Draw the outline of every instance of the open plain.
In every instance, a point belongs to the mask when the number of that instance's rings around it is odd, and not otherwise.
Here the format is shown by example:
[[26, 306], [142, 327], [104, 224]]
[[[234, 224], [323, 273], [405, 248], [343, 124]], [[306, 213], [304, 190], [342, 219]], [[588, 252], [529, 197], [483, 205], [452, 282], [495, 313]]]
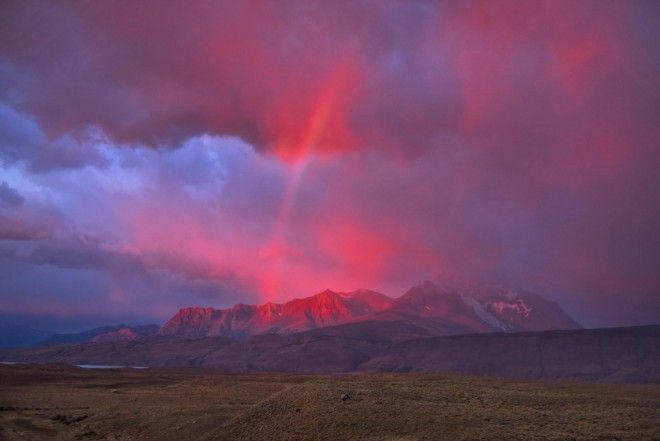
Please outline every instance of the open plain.
[[103, 440], [392, 440], [528, 440], [537, 439], [568, 440], [660, 440], [660, 384], [593, 384], [566, 382], [523, 381], [427, 374], [354, 374], [348, 375], [230, 374], [198, 369], [82, 369], [64, 365], [0, 365], [0, 440], [76, 439]]

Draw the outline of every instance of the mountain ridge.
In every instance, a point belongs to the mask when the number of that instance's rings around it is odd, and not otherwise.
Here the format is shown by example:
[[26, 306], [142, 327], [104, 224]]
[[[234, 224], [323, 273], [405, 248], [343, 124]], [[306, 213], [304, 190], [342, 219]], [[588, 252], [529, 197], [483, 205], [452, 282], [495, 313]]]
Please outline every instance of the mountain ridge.
[[129, 326], [124, 324], [100, 327], [77, 333], [45, 335], [41, 338], [28, 341], [33, 345], [55, 345], [88, 342], [134, 341], [158, 335], [169, 338], [197, 338], [221, 336], [239, 339], [262, 334], [290, 334], [344, 324], [367, 321], [388, 322], [402, 321], [417, 329], [424, 329], [429, 336], [452, 335], [499, 331], [512, 332], [557, 329], [579, 329], [580, 325], [567, 315], [558, 304], [527, 291], [495, 285], [486, 285], [462, 287], [442, 287], [427, 281], [409, 289], [399, 297], [390, 297], [370, 289], [360, 289], [349, 292], [337, 292], [327, 289], [314, 295], [281, 303], [268, 302], [260, 305], [238, 304], [222, 309], [207, 307], [183, 307], [162, 325]]
[[505, 331], [510, 332], [557, 329], [580, 329], [580, 325], [563, 311], [558, 304], [524, 290], [491, 286], [486, 288], [446, 288], [428, 281], [413, 287], [396, 299], [377, 292], [365, 289], [348, 292], [336, 292], [328, 289], [309, 297], [294, 299], [284, 303], [266, 303], [259, 305], [237, 304], [229, 308], [190, 307], [182, 308], [160, 328], [159, 335], [191, 338], [195, 337], [226, 336], [238, 338], [265, 333], [277, 333], [286, 334], [347, 323], [372, 320], [389, 321], [402, 320], [439, 330], [448, 335], [464, 333]]
[[159, 331], [159, 326], [155, 325], [141, 325], [131, 326], [123, 324], [99, 327], [76, 333], [60, 333], [52, 335], [37, 344], [47, 346], [86, 342], [91, 341], [101, 342], [105, 341], [126, 340], [134, 340], [155, 335]]

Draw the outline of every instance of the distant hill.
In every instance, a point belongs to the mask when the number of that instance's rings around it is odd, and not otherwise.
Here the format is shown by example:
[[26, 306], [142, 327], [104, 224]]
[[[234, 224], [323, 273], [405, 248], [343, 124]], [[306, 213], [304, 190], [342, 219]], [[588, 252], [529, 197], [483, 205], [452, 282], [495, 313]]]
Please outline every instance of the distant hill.
[[53, 334], [50, 332], [33, 328], [28, 326], [5, 324], [0, 324], [0, 348], [10, 348], [28, 346], [33, 345], [45, 340]]
[[47, 346], [76, 343], [89, 342], [93, 341], [98, 342], [105, 342], [127, 340], [134, 340], [138, 338], [152, 336], [158, 332], [159, 328], [157, 325], [151, 325], [129, 326], [122, 324], [118, 325], [100, 327], [78, 333], [70, 333], [54, 334], [38, 344]]
[[511, 332], [558, 329], [579, 329], [580, 325], [567, 315], [559, 305], [527, 291], [494, 285], [473, 286], [460, 288], [439, 287], [429, 281], [412, 288], [400, 297], [392, 298], [371, 290], [362, 289], [346, 293], [327, 290], [309, 297], [292, 300], [283, 304], [269, 303], [258, 305], [238, 304], [226, 309], [199, 307], [182, 308], [161, 327], [155, 325], [135, 326], [119, 325], [98, 327], [84, 332], [54, 334], [25, 327], [7, 327], [0, 338], [0, 347], [17, 347], [35, 345], [57, 345], [90, 342], [105, 342], [140, 339], [158, 334], [165, 337], [186, 339], [219, 336], [242, 338], [262, 334], [286, 334], [363, 321], [406, 322], [435, 336], [485, 332]]
[[239, 372], [268, 371], [312, 373], [331, 373], [360, 371], [439, 372], [510, 377], [643, 382], [660, 380], [660, 326], [584, 330], [557, 305], [527, 291], [490, 285], [448, 289], [426, 282], [412, 288], [397, 299], [369, 290], [340, 293], [327, 290], [315, 295], [281, 304], [239, 305], [227, 309], [183, 308], [162, 326], [107, 326], [76, 334], [55, 334], [36, 347], [0, 350], [0, 359], [8, 361], [58, 362], [88, 364], [194, 367], [199, 366]]
[[222, 336], [191, 339], [176, 339], [160, 335], [131, 341], [93, 342], [65, 345], [1, 350], [1, 360], [35, 362], [63, 362], [77, 364], [136, 365], [145, 366], [205, 367], [238, 372], [270, 371], [307, 373], [376, 372], [433, 372], [535, 379], [564, 379], [586, 381], [636, 382], [660, 382], [660, 326], [509, 333], [486, 333], [437, 337], [432, 329], [417, 326], [405, 321], [365, 321], [289, 334], [261, 334], [238, 340]]

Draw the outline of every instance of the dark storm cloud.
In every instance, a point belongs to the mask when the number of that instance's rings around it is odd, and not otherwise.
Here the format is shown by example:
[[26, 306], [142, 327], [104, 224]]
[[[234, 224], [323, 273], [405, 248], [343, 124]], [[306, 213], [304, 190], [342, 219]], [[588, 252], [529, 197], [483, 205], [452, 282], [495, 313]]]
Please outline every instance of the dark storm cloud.
[[55, 238], [51, 237], [46, 240], [35, 240], [31, 243], [15, 244], [10, 247], [6, 246], [2, 251], [5, 257], [40, 265], [46, 265], [65, 268], [91, 268], [96, 269], [103, 268], [121, 272], [144, 271], [142, 263], [138, 257], [129, 253], [124, 253], [117, 251], [104, 249], [101, 240], [91, 237], [73, 237]]
[[12, 164], [17, 162], [26, 165], [29, 170], [36, 173], [65, 169], [76, 169], [87, 165], [100, 166], [108, 165], [106, 159], [102, 157], [93, 144], [94, 139], [91, 133], [80, 132], [78, 139], [68, 135], [52, 139], [45, 136], [38, 123], [28, 116], [17, 112], [12, 108], [0, 102], [0, 163]]
[[47, 232], [24, 224], [14, 219], [5, 217], [0, 215], [0, 240], [16, 240], [21, 241], [39, 239], [43, 238], [47, 236]]
[[[0, 235], [13, 240], [13, 263], [95, 271], [98, 277], [163, 272], [170, 290], [231, 298], [271, 291], [281, 298], [311, 294], [322, 287], [368, 286], [395, 294], [423, 278], [493, 278], [531, 287], [568, 305], [587, 324], [653, 323], [660, 316], [659, 237], [660, 140], [660, 13], [657, 2], [562, 1], [532, 2], [193, 2], [52, 2], [6, 1], [0, 7], [0, 156], [6, 170], [25, 167], [25, 174], [5, 180], [25, 201], [0, 212]], [[202, 135], [238, 135], [264, 155], [254, 155], [249, 146]], [[50, 208], [35, 212], [33, 198]], [[143, 286], [136, 282], [129, 291], [135, 295]], [[272, 156], [294, 161], [281, 165]], [[28, 239], [49, 239], [36, 245]]]
[[29, 264], [63, 268], [100, 270], [112, 274], [135, 274], [152, 277], [151, 272], [159, 272], [158, 277], [177, 280], [176, 284], [189, 287], [190, 292], [199, 293], [205, 298], [213, 297], [208, 292], [214, 292], [216, 300], [230, 293], [248, 295], [245, 284], [228, 272], [219, 276], [210, 274], [208, 268], [197, 263], [183, 261], [175, 255], [141, 255], [134, 251], [113, 247], [99, 238], [74, 236], [49, 238], [26, 234], [25, 237], [3, 237], [3, 239], [20, 240], [15, 242], [0, 242], [0, 257]]
[[334, 100], [336, 107], [327, 117], [335, 130], [324, 134], [317, 142], [325, 149], [332, 150], [366, 146], [397, 149], [402, 154], [408, 149], [428, 147], [445, 128], [455, 126], [457, 118], [453, 110], [458, 100], [455, 75], [443, 56], [428, 63], [418, 52], [428, 21], [443, 18], [431, 5], [396, 3], [344, 3], [339, 7], [325, 3], [199, 3], [182, 8], [176, 3], [70, 3], [8, 2], [4, 4], [0, 49], [7, 66], [1, 81], [13, 90], [5, 97], [17, 107], [37, 116], [50, 134], [65, 134], [86, 128], [90, 124], [100, 127], [118, 141], [152, 144], [172, 144], [199, 133], [238, 134], [259, 148], [274, 149], [284, 142], [284, 149], [296, 152], [306, 130], [308, 115], [324, 99]]
[[22, 205], [24, 201], [23, 197], [19, 194], [17, 190], [11, 187], [3, 180], [0, 184], [0, 206], [16, 207]]
[[125, 250], [109, 248], [107, 244], [90, 237], [71, 237], [47, 238], [26, 234], [25, 237], [0, 237], [0, 310], [19, 321], [39, 317], [39, 323], [51, 323], [58, 329], [76, 329], [90, 322], [90, 317], [96, 317], [96, 325], [110, 321], [149, 320], [159, 323], [170, 315], [182, 304], [249, 301], [254, 294], [253, 287], [228, 272], [210, 274], [204, 267], [169, 256], [144, 256]]

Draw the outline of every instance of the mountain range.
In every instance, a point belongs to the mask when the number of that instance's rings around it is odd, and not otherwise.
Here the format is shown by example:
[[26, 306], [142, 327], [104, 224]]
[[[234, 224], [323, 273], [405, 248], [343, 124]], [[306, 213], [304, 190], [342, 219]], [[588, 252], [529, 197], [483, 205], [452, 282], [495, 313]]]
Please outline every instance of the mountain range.
[[512, 332], [558, 329], [577, 329], [581, 326], [567, 315], [558, 304], [547, 300], [528, 291], [497, 286], [483, 286], [458, 289], [440, 287], [429, 281], [412, 288], [397, 299], [366, 289], [345, 293], [326, 290], [313, 296], [293, 300], [282, 304], [270, 303], [259, 305], [249, 305], [239, 304], [227, 309], [192, 307], [181, 309], [160, 328], [159, 335], [193, 338], [223, 336], [238, 338], [265, 333], [287, 334], [336, 325], [364, 321], [404, 321], [430, 331], [436, 335], [448, 335], [497, 331]]
[[326, 290], [315, 295], [282, 303], [267, 303], [259, 305], [237, 304], [230, 308], [190, 307], [182, 308], [161, 326], [155, 325], [130, 326], [124, 324], [100, 327], [76, 333], [52, 333], [19, 326], [0, 328], [2, 336], [0, 347], [14, 347], [70, 344], [88, 342], [132, 341], [152, 337], [156, 335], [172, 338], [197, 338], [223, 336], [239, 339], [261, 334], [288, 334], [331, 326], [366, 321], [393, 322], [406, 322], [435, 336], [490, 332], [514, 332], [565, 329], [579, 329], [580, 325], [565, 313], [558, 304], [528, 291], [496, 285], [485, 285], [456, 288], [441, 287], [431, 282], [425, 282], [410, 289], [399, 298], [392, 298], [377, 292], [365, 289], [348, 292], [337, 292]]
[[602, 329], [583, 329], [556, 304], [527, 291], [502, 287], [445, 288], [426, 282], [412, 288], [399, 298], [391, 298], [369, 290], [340, 293], [327, 290], [312, 296], [280, 304], [238, 305], [225, 309], [195, 307], [181, 309], [162, 326], [119, 326], [98, 328], [84, 333], [53, 336], [36, 346], [0, 350], [0, 360], [18, 362], [123, 365], [162, 367], [202, 367], [237, 372], [271, 371], [308, 373], [371, 372], [442, 372], [540, 379], [570, 379], [603, 381], [660, 382], [660, 326]]

